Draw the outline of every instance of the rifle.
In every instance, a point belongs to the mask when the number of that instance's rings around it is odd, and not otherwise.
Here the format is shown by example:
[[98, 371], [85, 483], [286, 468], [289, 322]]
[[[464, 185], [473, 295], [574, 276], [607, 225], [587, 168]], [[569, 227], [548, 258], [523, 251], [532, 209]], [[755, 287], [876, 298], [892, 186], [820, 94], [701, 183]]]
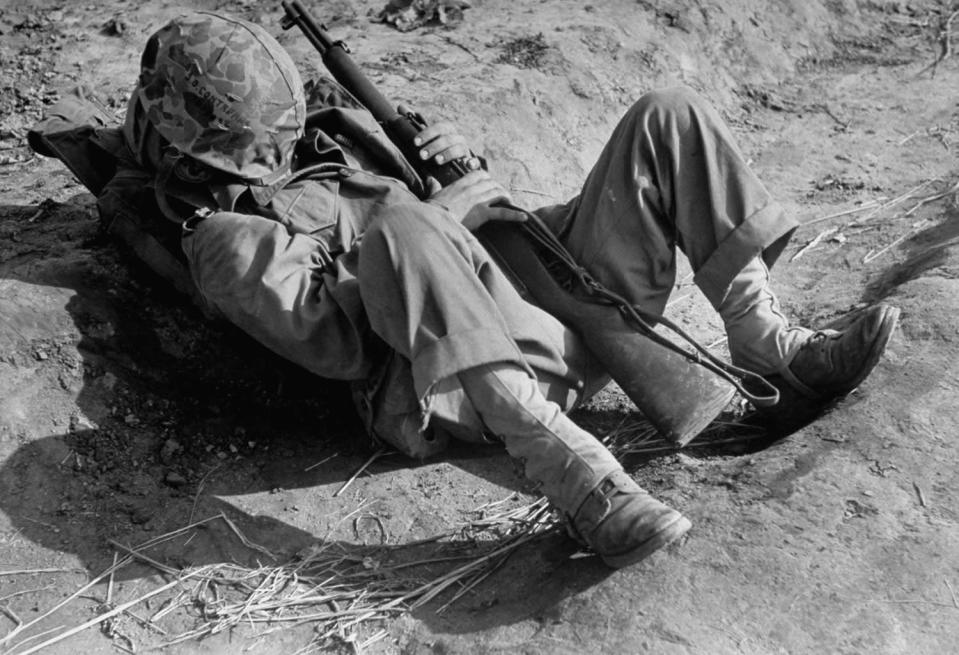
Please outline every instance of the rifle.
[[[536, 215], [513, 205], [508, 206], [527, 215], [525, 223], [488, 222], [477, 234], [501, 267], [525, 288], [536, 304], [578, 332], [589, 350], [656, 429], [670, 441], [684, 446], [721, 413], [737, 391], [758, 406], [769, 406], [778, 402], [778, 391], [761, 377], [719, 360], [665, 317], [649, 314], [599, 283], [575, 261], [558, 239]], [[472, 170], [467, 161], [460, 160], [439, 165], [419, 159], [413, 138], [427, 125], [418, 114], [401, 107], [397, 110], [371, 83], [350, 56], [345, 42], [332, 40], [323, 25], [318, 25], [298, 0], [283, 0], [283, 30], [297, 26], [319, 52], [329, 73], [373, 115], [389, 137], [421, 175], [433, 177], [445, 187]], [[694, 348], [689, 351], [654, 331], [655, 324], [662, 324]], [[771, 391], [766, 397], [748, 392], [739, 379]]]

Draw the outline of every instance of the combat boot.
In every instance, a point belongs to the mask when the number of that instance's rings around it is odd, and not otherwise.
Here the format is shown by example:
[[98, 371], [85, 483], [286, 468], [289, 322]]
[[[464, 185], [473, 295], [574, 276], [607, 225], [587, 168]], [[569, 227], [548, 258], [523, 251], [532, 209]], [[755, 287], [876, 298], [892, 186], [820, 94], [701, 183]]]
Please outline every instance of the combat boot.
[[592, 435], [579, 427], [560, 410], [559, 406], [543, 396], [535, 380], [520, 368], [509, 365], [485, 365], [457, 374], [474, 408], [490, 431], [503, 440], [508, 452], [524, 464], [526, 476], [538, 485], [542, 492], [567, 520], [572, 535], [593, 550], [611, 567], [620, 567], [635, 563], [684, 534], [691, 524], [678, 512], [655, 500], [632, 481], [612, 454]]
[[614, 568], [621, 568], [638, 562], [657, 550], [682, 537], [691, 527], [690, 521], [677, 511], [657, 500], [636, 484], [624, 471], [620, 470], [609, 475], [590, 493], [567, 525], [571, 536], [600, 554], [606, 564]]
[[857, 388], [875, 367], [884, 351], [897, 325], [900, 312], [897, 307], [881, 304], [864, 311], [843, 330], [821, 330], [816, 332], [805, 341], [782, 372], [782, 377], [791, 385], [807, 397], [815, 399], [829, 399], [845, 395]]

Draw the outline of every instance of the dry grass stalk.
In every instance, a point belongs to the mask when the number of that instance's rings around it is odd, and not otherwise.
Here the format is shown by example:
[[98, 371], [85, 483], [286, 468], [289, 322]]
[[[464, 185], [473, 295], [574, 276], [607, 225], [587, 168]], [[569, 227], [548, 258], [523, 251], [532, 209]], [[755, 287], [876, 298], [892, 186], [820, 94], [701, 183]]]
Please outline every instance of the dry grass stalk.
[[[50, 634], [58, 631], [64, 629], [64, 625], [59, 625], [24, 638], [15, 646], [20, 647], [24, 646], [28, 643], [42, 638]], [[13, 651], [3, 651], [9, 653]]]
[[919, 485], [914, 480], [912, 483], [921, 507], [926, 508], [927, 504], [924, 493]]
[[23, 622], [15, 612], [10, 608], [6, 606], [0, 606], [0, 612], [8, 617], [17, 627], [21, 626]]
[[124, 613], [132, 618], [141, 625], [162, 635], [168, 634], [165, 630], [151, 621], [142, 617], [129, 609]]
[[0, 571], [0, 577], [4, 576], [21, 575], [58, 572], [72, 572], [76, 569], [60, 568], [39, 568], [37, 569], [29, 569], [5, 571]]
[[898, 237], [894, 240], [878, 250], [871, 250], [862, 258], [862, 263], [867, 264], [877, 259], [911, 237], [919, 232], [922, 228], [930, 223], [927, 219], [913, 224], [908, 231]]
[[30, 594], [48, 590], [53, 588], [55, 585], [47, 585], [43, 587], [22, 590], [8, 594], [0, 598], [0, 603], [10, 599], [18, 596]]
[[390, 454], [390, 450], [382, 449], [376, 452], [350, 477], [332, 496], [337, 497], [343, 493], [362, 473], [380, 457]]
[[304, 472], [308, 472], [335, 458], [339, 456], [339, 452], [336, 453], [324, 458], [304, 469]]
[[793, 262], [799, 259], [807, 252], [811, 250], [821, 243], [825, 239], [839, 231], [840, 227], [836, 226], [822, 231], [815, 237], [802, 246], [796, 253], [792, 255], [789, 261]]
[[828, 215], [815, 218], [803, 223], [802, 227], [808, 226], [836, 218], [842, 217], [858, 213], [872, 209], [878, 209], [887, 198], [883, 196], [878, 198], [868, 201], [857, 207]]
[[114, 575], [116, 570], [116, 566], [118, 562], [118, 553], [114, 551], [113, 558], [113, 569], [110, 574], [108, 582], [108, 587], [107, 591], [106, 604], [110, 605], [112, 604], [114, 585]]
[[246, 547], [261, 553], [274, 560], [278, 559], [271, 551], [251, 541], [243, 535], [231, 519], [221, 512], [219, 516], [237, 536]]
[[957, 609], [959, 609], [959, 598], [956, 593], [948, 579], [943, 579], [944, 582], [950, 593], [953, 602], [953, 606]]
[[221, 465], [217, 464], [208, 471], [202, 477], [198, 484], [189, 516], [188, 523], [192, 523], [195, 516], [201, 494], [208, 479]]
[[930, 64], [917, 73], [917, 77], [928, 70], [931, 70], [930, 77], [934, 78], [938, 70], [938, 66], [947, 59], [952, 56], [952, 23], [959, 15], [959, 11], [951, 11], [947, 18], [940, 18], [940, 22], [938, 32], [936, 36], [936, 42], [939, 47], [939, 52], [935, 60]]
[[[95, 617], [80, 625], [65, 631], [41, 643], [22, 651], [18, 651], [15, 655], [29, 655], [63, 640], [92, 626], [101, 624], [108, 619], [123, 612], [127, 609], [184, 582], [196, 573], [187, 573], [183, 578], [177, 579], [132, 600], [122, 604], [111, 610]], [[22, 644], [16, 644], [11, 648], [15, 649]]]

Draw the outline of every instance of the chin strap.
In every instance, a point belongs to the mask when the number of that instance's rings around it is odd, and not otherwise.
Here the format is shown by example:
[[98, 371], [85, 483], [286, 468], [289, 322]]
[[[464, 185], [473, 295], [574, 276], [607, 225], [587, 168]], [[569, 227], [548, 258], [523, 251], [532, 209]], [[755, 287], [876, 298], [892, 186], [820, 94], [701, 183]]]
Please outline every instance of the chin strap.
[[183, 223], [182, 212], [176, 212], [170, 204], [167, 192], [167, 187], [179, 161], [184, 157], [176, 148], [168, 147], [164, 151], [157, 168], [157, 172], [154, 181], [154, 198], [159, 209], [166, 218], [177, 223]]

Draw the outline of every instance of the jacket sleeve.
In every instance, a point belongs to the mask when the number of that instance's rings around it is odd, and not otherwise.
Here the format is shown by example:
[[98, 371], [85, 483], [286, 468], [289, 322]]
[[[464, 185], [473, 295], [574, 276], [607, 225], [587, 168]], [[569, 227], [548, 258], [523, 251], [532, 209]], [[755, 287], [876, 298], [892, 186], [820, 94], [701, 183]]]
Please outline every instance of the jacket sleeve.
[[29, 146], [39, 154], [60, 159], [71, 170], [81, 183], [95, 195], [99, 195], [115, 173], [119, 151], [124, 148], [119, 129], [108, 127], [114, 120], [100, 104], [95, 101], [83, 87], [77, 87], [67, 94], [48, 111], [44, 120], [29, 131], [27, 137]]
[[360, 300], [356, 272], [358, 265], [356, 247], [332, 261], [309, 235], [291, 233], [278, 222], [255, 215], [219, 211], [197, 222], [189, 222], [182, 243], [196, 285], [204, 299], [231, 322], [278, 354], [323, 377], [348, 380], [362, 379], [370, 373], [373, 356], [382, 346], [372, 333]]

